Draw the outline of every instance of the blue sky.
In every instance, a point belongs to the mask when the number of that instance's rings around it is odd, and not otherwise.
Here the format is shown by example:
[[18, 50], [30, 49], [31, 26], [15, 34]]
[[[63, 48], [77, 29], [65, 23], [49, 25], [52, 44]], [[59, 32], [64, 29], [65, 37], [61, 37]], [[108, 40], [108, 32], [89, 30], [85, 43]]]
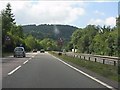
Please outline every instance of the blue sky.
[[91, 1], [93, 0], [87, 1], [82, 1], [78, 0], [74, 1], [69, 0], [65, 1], [45, 1], [41, 0], [43, 1], [38, 0], [32, 1], [34, 0], [29, 1], [25, 0], [27, 1], [0, 1], [0, 9], [1, 11], [4, 7], [5, 8], [6, 3], [10, 2], [12, 7], [13, 12], [15, 16], [17, 24], [25, 25], [30, 24], [38, 24], [36, 25], [43, 24], [62, 24], [73, 25], [79, 27], [85, 27], [89, 24], [96, 25], [104, 26], [102, 25], [112, 26], [110, 27], [115, 26], [115, 19], [118, 15], [118, 4], [117, 0], [111, 1], [105, 1], [107, 2], [102, 1], [96, 2], [99, 0]]
[[79, 26], [81, 23], [82, 26], [86, 26], [87, 22], [91, 19], [95, 19], [93, 20], [99, 19], [104, 20], [110, 17], [114, 17], [115, 18], [118, 14], [118, 3], [116, 2], [101, 2], [103, 3], [95, 2], [88, 2], [88, 4], [85, 8], [85, 9], [87, 13], [85, 16], [79, 17], [79, 20], [81, 20], [73, 23], [77, 23], [75, 24]]

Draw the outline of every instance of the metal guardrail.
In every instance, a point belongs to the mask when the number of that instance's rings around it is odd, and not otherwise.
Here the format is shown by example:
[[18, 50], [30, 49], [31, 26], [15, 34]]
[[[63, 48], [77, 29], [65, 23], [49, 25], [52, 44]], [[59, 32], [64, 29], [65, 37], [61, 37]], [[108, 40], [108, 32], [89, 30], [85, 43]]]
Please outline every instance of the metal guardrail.
[[[98, 55], [87, 54], [73, 53], [61, 53], [66, 55], [69, 56], [79, 58], [85, 60], [87, 60], [97, 62], [104, 64], [115, 65], [113, 66], [118, 66], [118, 64], [119, 58], [117, 57], [106, 56]], [[53, 53], [57, 53], [59, 52], [55, 52]]]
[[118, 66], [118, 64], [119, 58], [117, 57], [104, 56], [98, 55], [84, 54], [73, 53], [69, 54], [71, 53], [66, 53], [67, 56], [70, 56], [80, 58], [80, 59], [92, 61], [101, 63], [106, 64], [117, 66]]

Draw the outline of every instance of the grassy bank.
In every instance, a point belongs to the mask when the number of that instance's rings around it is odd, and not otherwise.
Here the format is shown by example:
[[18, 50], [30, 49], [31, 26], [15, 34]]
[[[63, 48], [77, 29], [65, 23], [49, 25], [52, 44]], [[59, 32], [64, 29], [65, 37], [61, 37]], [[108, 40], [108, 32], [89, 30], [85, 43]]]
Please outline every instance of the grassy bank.
[[51, 54], [55, 56], [60, 58], [65, 61], [71, 62], [81, 67], [83, 67], [96, 73], [107, 78], [112, 80], [119, 81], [120, 83], [120, 78], [118, 78], [118, 76], [120, 77], [120, 75], [118, 75], [118, 69], [116, 66], [109, 65], [103, 64], [96, 62], [89, 61], [87, 60], [83, 60], [79, 58], [72, 57], [64, 55], [59, 56], [59, 55], [53, 52], [48, 52]]
[[10, 52], [8, 53], [2, 53], [2, 57], [5, 57], [13, 55], [14, 54]]

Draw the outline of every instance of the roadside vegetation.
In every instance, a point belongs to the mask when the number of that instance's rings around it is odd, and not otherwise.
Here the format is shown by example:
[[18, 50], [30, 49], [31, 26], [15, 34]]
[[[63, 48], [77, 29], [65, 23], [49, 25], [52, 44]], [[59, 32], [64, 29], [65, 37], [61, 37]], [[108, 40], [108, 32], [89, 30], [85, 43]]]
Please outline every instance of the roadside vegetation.
[[[71, 41], [69, 43], [67, 48], [69, 49], [67, 50], [74, 48], [78, 49], [78, 52], [83, 53], [94, 54], [103, 55], [114, 56], [118, 56], [118, 50], [120, 50], [120, 35], [118, 35], [118, 27], [120, 26], [119, 23], [119, 22], [118, 22], [116, 26], [111, 28], [110, 26], [102, 26], [104, 27], [99, 26], [91, 25], [86, 26], [85, 28], [79, 29], [74, 32], [73, 33], [71, 37]], [[120, 21], [119, 18], [120, 20], [120, 17], [116, 19], [119, 20], [117, 21]]]
[[103, 64], [96, 62], [89, 61], [87, 60], [83, 60], [78, 58], [67, 56], [63, 54], [61, 55], [57, 55], [59, 54], [52, 52], [48, 52], [51, 54], [65, 61], [70, 62], [77, 65], [78, 66], [85, 68], [94, 72], [102, 76], [112, 80], [119, 81], [120, 83], [120, 77], [119, 79], [120, 75], [118, 75], [118, 67], [110, 65]]
[[2, 57], [5, 57], [13, 55], [13, 53], [8, 52], [10, 53], [5, 52], [7, 53], [2, 53]]

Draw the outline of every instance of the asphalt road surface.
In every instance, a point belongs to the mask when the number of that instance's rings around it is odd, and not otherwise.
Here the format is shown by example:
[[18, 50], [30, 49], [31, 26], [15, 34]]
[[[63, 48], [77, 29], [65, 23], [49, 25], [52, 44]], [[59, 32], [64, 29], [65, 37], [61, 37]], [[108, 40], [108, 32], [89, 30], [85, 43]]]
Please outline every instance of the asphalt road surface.
[[17, 58], [9, 57], [9, 59], [5, 58], [3, 60], [3, 64], [2, 69], [3, 67], [3, 73], [2, 88], [111, 88], [110, 86], [105, 84], [105, 83], [100, 82], [98, 79], [98, 82], [95, 78], [85, 74], [86, 73], [81, 72], [73, 67], [63, 62], [58, 59], [47, 53], [41, 53], [37, 52], [39, 53], [29, 53], [26, 58]]

